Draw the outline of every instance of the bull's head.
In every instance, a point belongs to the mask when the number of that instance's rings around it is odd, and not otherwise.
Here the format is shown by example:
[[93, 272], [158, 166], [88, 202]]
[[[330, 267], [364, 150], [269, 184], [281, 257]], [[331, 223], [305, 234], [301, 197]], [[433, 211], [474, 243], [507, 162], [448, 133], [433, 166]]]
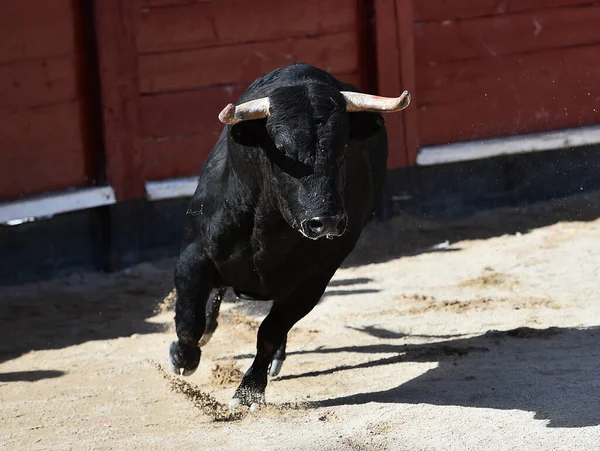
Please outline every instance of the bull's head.
[[288, 223], [308, 238], [335, 237], [343, 234], [347, 225], [347, 217], [342, 195], [346, 174], [345, 163], [346, 152], [351, 140], [363, 140], [377, 133], [383, 125], [381, 115], [372, 113], [401, 111], [410, 104], [410, 95], [406, 90], [399, 98], [388, 98], [347, 91], [340, 91], [326, 83], [310, 83], [305, 85], [278, 87], [268, 96], [236, 105], [228, 104], [219, 115], [221, 122], [232, 125], [231, 134], [234, 140], [240, 144], [261, 147], [271, 163], [269, 167], [270, 185], [275, 189], [279, 209]]

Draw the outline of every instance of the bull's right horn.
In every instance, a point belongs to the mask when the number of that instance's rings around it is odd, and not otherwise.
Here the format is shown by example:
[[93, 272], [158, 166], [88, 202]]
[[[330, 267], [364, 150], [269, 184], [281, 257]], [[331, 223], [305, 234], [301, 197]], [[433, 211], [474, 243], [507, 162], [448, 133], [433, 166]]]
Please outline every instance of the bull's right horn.
[[388, 113], [401, 111], [409, 106], [411, 99], [410, 92], [404, 91], [398, 98], [388, 97], [384, 97], [361, 93], [348, 91], [340, 91], [346, 101], [346, 108], [348, 112], [383, 112]]
[[267, 117], [269, 113], [270, 102], [268, 97], [264, 97], [258, 99], [249, 101], [236, 106], [230, 103], [219, 113], [219, 120], [225, 124], [235, 124], [243, 121], [250, 120], [261, 119]]

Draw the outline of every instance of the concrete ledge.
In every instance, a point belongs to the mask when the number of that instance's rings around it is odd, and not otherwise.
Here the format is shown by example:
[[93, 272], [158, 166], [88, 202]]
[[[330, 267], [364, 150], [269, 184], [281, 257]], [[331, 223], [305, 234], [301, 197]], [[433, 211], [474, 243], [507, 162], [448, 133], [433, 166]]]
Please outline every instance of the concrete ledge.
[[535, 134], [523, 135], [494, 139], [425, 147], [420, 150], [417, 156], [417, 166], [429, 166], [482, 159], [494, 157], [560, 149], [566, 150], [600, 143], [600, 126], [592, 126]]
[[194, 194], [198, 181], [198, 176], [190, 177], [162, 180], [160, 181], [150, 181], [146, 182], [146, 195], [149, 200], [153, 201], [186, 197], [190, 197]]
[[0, 204], [0, 224], [17, 225], [38, 218], [50, 217], [56, 214], [69, 212], [113, 204], [117, 201], [115, 199], [114, 190], [109, 185], [104, 187], [84, 188], [24, 199]]

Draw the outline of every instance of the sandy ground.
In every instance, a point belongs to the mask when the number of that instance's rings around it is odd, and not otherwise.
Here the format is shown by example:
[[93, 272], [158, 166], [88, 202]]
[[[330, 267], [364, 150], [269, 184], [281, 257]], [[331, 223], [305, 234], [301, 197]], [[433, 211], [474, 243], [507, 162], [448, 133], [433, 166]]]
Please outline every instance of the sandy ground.
[[169, 343], [173, 339], [170, 291], [173, 260], [141, 265], [118, 274], [86, 274], [38, 284], [0, 289], [0, 448], [10, 450], [147, 450], [151, 449], [338, 450], [600, 450], [600, 195], [584, 195], [520, 210], [499, 210], [456, 221], [431, 221], [400, 216], [385, 224], [370, 224], [354, 254], [337, 273], [321, 303], [291, 331], [288, 344], [289, 356], [279, 377], [270, 381], [267, 391], [268, 408], [233, 420], [221, 407], [229, 401], [241, 374], [251, 363], [257, 325], [269, 305], [263, 303], [224, 303], [218, 330], [204, 352], [199, 370], [188, 379], [162, 377]]

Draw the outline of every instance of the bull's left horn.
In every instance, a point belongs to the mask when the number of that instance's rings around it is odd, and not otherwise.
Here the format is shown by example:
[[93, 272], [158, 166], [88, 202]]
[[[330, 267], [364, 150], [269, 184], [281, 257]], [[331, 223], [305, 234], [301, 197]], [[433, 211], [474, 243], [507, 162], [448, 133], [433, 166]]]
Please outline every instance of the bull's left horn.
[[230, 103], [219, 113], [219, 120], [225, 124], [235, 124], [242, 121], [260, 119], [267, 117], [269, 113], [270, 102], [268, 97], [265, 97], [249, 101], [236, 106]]
[[398, 98], [388, 97], [384, 97], [367, 94], [348, 91], [342, 91], [341, 94], [345, 97], [348, 112], [381, 112], [388, 113], [401, 111], [409, 106], [411, 99], [410, 92], [404, 91]]

